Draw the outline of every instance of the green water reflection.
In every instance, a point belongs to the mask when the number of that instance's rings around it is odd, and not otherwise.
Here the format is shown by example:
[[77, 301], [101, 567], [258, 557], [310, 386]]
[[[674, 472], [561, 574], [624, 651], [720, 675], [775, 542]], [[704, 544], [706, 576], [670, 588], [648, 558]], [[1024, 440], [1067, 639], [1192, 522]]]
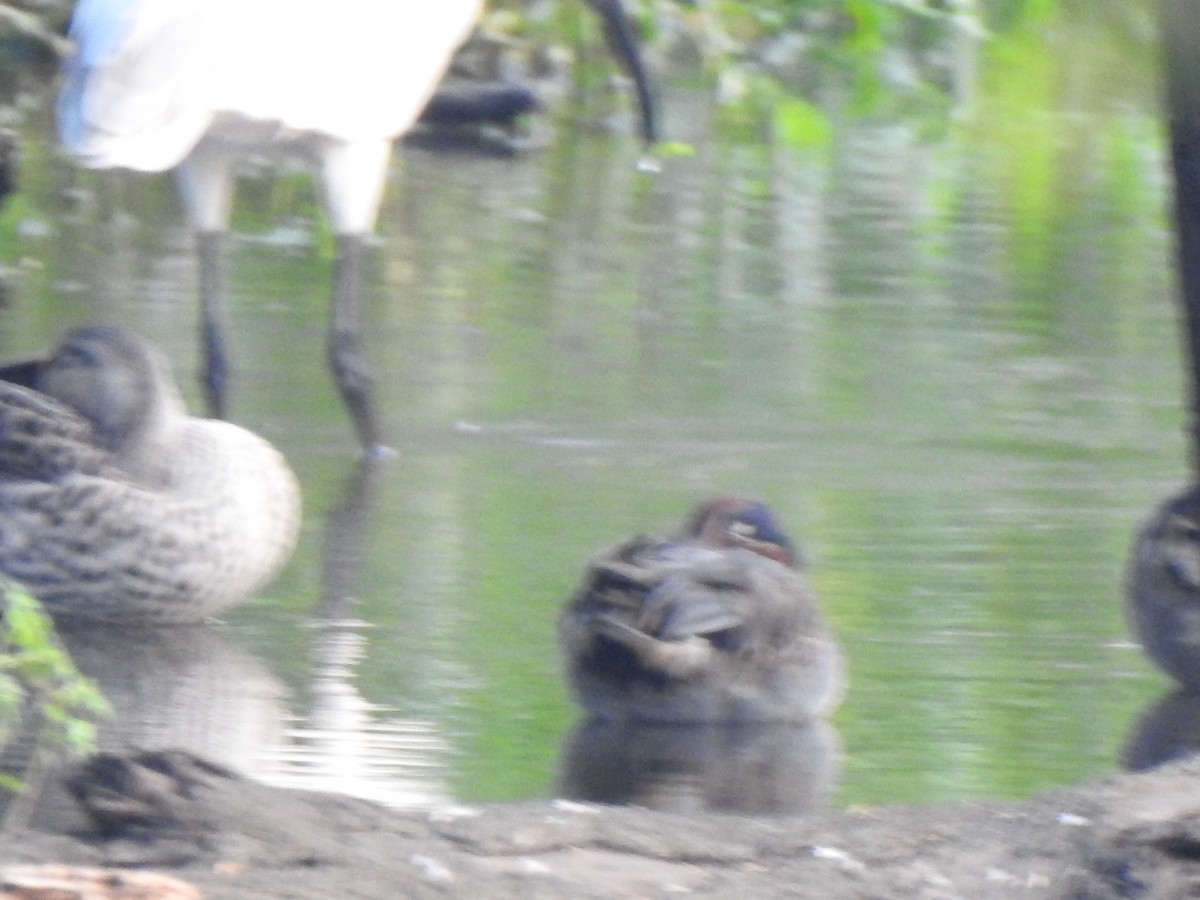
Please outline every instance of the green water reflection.
[[[1184, 475], [1181, 399], [1158, 127], [1150, 109], [1121, 104], [1014, 111], [990, 93], [977, 121], [930, 140], [914, 126], [839, 123], [832, 147], [802, 152], [700, 140], [696, 157], [672, 160], [658, 177], [637, 173], [627, 140], [565, 133], [551, 148], [510, 161], [404, 152], [383, 218], [370, 341], [397, 459], [380, 477], [351, 613], [367, 623], [362, 654], [342, 674], [377, 719], [418, 718], [439, 735], [434, 768], [449, 794], [467, 800], [545, 796], [574, 713], [561, 684], [552, 636], [558, 607], [591, 552], [632, 532], [672, 524], [698, 497], [726, 489], [765, 496], [793, 528], [851, 661], [852, 690], [836, 721], [846, 753], [843, 802], [1016, 796], [1110, 770], [1136, 713], [1167, 687], [1127, 641], [1118, 603], [1124, 554], [1135, 523]], [[322, 531], [354, 462], [350, 431], [323, 365], [330, 247], [305, 179], [250, 180], [232, 263], [237, 419], [272, 438], [292, 460], [305, 487], [307, 524], [297, 557], [267, 595], [233, 615], [229, 630], [291, 688], [296, 713], [314, 698], [313, 630], [303, 627], [320, 599]], [[183, 374], [193, 370], [193, 261], [165, 179], [97, 179], [52, 156], [45, 127], [28, 135], [31, 174], [23, 201], [3, 214], [3, 261], [22, 270], [0, 319], [0, 349], [9, 354], [44, 344], [69, 323], [106, 319], [134, 326], [169, 349]], [[704, 106], [685, 96], [670, 108], [680, 129], [707, 135]], [[988, 120], [988, 103], [999, 104], [1007, 119]]]

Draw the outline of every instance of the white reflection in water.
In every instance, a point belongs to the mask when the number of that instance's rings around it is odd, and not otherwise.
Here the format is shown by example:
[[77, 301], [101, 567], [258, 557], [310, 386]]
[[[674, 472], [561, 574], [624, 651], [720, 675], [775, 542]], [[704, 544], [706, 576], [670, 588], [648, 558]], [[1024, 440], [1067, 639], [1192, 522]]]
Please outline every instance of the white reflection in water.
[[92, 628], [63, 634], [65, 645], [82, 673], [95, 681], [114, 711], [112, 717], [100, 721], [98, 737], [101, 749], [122, 751], [134, 748], [150, 750], [183, 749], [252, 776], [265, 772], [264, 751], [282, 741], [287, 710], [287, 690], [263, 662], [220, 629], [199, 625], [164, 628]]
[[365, 701], [354, 687], [355, 665], [362, 658], [364, 641], [359, 631], [366, 623], [345, 622], [320, 625], [314, 643], [314, 662], [307, 715], [285, 729], [282, 741], [266, 751], [260, 779], [280, 786], [340, 792], [397, 807], [421, 807], [434, 805], [449, 798], [442, 779], [443, 762], [448, 750], [433, 721], [395, 716], [392, 711]]

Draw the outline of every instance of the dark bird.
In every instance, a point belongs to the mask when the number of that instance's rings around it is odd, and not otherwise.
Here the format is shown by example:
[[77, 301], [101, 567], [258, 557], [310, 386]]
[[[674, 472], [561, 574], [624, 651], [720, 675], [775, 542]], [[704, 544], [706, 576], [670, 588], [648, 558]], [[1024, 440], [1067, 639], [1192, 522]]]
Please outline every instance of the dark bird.
[[491, 124], [509, 126], [518, 118], [537, 109], [539, 101], [534, 90], [522, 84], [510, 83], [492, 83], [480, 84], [464, 82], [439, 88], [425, 107], [418, 121], [423, 125], [445, 128]]
[[[268, 150], [306, 157], [318, 172], [337, 241], [328, 350], [329, 362], [362, 446], [370, 452], [383, 449], [362, 340], [360, 313], [366, 249], [383, 193], [393, 139], [407, 131], [422, 113], [456, 50], [479, 16], [483, 0], [440, 0], [424, 3], [389, 0], [311, 0], [297, 4], [278, 0], [78, 0], [69, 31], [77, 49], [67, 63], [57, 110], [61, 140], [87, 167], [176, 172], [190, 223], [198, 236], [204, 381], [211, 415], [224, 416], [228, 367], [224, 336], [225, 246], [237, 161], [251, 152]], [[654, 111], [639, 50], [620, 0], [586, 0], [604, 19], [608, 42], [633, 77], [642, 109], [642, 129], [647, 142], [655, 139]]]
[[28, 588], [56, 618], [106, 622], [180, 623], [201, 621], [241, 602], [274, 577], [295, 547], [300, 521], [300, 497], [296, 479], [281, 454], [261, 437], [230, 423], [188, 416], [164, 358], [139, 338], [116, 328], [92, 327], [70, 332], [48, 356], [0, 367], [0, 571]]
[[827, 624], [790, 541], [780, 532], [768, 507], [756, 500], [724, 496], [699, 505], [676, 536], [638, 536], [599, 554], [590, 563], [577, 590], [560, 618], [559, 631], [570, 687], [586, 711], [603, 718], [669, 722], [801, 721], [833, 712], [845, 692], [845, 666], [841, 648]]
[[1193, 486], [1162, 504], [1142, 527], [1134, 544], [1126, 579], [1125, 611], [1131, 630], [1140, 641], [1147, 656], [1181, 685], [1200, 691], [1200, 486]]

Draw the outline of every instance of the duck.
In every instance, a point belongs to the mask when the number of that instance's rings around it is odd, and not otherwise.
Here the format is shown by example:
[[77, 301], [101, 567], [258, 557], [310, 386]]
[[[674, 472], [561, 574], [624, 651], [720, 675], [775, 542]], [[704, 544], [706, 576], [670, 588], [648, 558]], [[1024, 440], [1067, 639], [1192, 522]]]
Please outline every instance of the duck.
[[824, 615], [806, 575], [802, 558], [763, 501], [739, 496], [719, 496], [698, 504], [674, 535], [638, 535], [594, 556], [560, 615], [558, 633], [569, 686], [577, 702], [591, 715], [605, 720], [687, 724], [725, 724], [767, 722], [801, 722], [831, 714], [843, 699], [847, 680], [844, 653]]
[[163, 624], [197, 623], [216, 616], [252, 596], [278, 573], [295, 548], [302, 513], [298, 482], [282, 454], [263, 438], [233, 423], [189, 416], [164, 356], [140, 337], [117, 327], [102, 325], [71, 330], [47, 355], [0, 366], [0, 572], [27, 588], [56, 620], [75, 622]]
[[1123, 609], [1131, 632], [1139, 641], [1147, 657], [1181, 686], [1200, 691], [1200, 485], [1193, 485], [1162, 502], [1139, 530], [1134, 542], [1127, 569]]

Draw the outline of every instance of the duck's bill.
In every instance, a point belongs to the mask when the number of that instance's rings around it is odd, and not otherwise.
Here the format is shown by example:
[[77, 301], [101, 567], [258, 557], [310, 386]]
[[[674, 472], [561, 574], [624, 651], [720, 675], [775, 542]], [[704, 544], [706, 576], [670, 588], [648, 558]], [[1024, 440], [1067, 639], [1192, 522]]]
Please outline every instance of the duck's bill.
[[647, 146], [652, 145], [659, 140], [657, 112], [654, 95], [646, 71], [642, 55], [640, 38], [634, 32], [633, 24], [620, 0], [586, 0], [602, 20], [609, 49], [633, 81], [637, 95], [640, 114], [640, 133]]

